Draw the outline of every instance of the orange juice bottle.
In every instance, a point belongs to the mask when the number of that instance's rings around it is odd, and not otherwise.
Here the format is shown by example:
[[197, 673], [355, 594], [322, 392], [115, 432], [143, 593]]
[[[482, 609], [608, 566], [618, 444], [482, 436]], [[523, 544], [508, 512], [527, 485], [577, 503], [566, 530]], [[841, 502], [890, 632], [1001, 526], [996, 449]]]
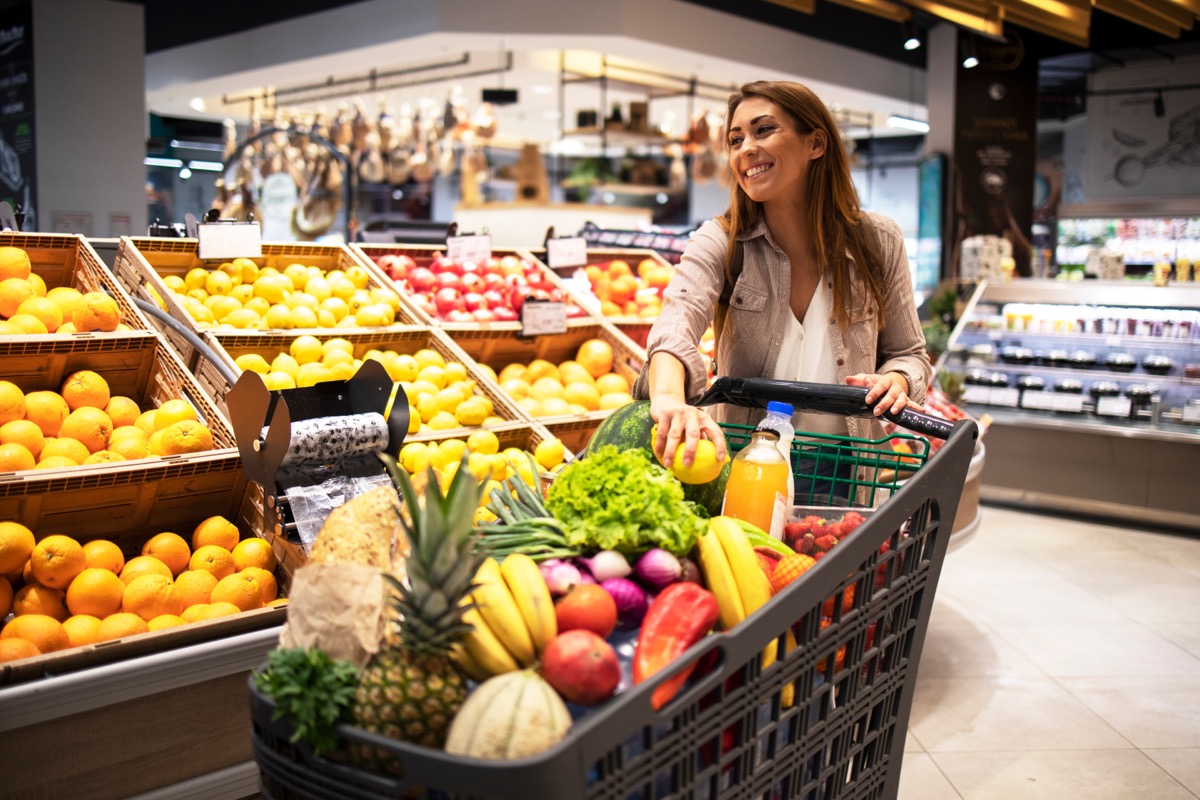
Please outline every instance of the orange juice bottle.
[[793, 500], [786, 494], [790, 465], [777, 448], [779, 435], [776, 430], [759, 427], [753, 431], [749, 445], [739, 452], [733, 462], [727, 483], [722, 514], [750, 522], [777, 539], [782, 539], [784, 526]]

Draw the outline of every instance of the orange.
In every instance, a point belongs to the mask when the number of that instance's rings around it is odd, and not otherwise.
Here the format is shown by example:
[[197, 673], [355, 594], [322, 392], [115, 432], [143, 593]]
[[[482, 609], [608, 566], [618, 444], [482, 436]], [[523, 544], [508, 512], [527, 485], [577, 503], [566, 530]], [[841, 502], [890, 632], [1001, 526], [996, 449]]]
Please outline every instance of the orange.
[[541, 377], [532, 383], [529, 396], [534, 399], [540, 401], [553, 397], [560, 397], [565, 389], [557, 379], [550, 377]]
[[612, 371], [614, 359], [612, 347], [606, 342], [599, 339], [591, 339], [584, 342], [578, 349], [575, 360], [583, 366], [595, 379]]
[[215, 545], [229, 551], [233, 551], [237, 546], [241, 537], [237, 527], [223, 516], [218, 515], [207, 518], [194, 529], [191, 541], [193, 551], [208, 545]]
[[622, 392], [615, 392], [602, 395], [600, 399], [600, 410], [610, 410], [622, 407], [634, 401], [630, 394]]
[[81, 297], [76, 303], [72, 312], [71, 319], [77, 330], [81, 332], [100, 331], [108, 332], [115, 331], [120, 323], [120, 309], [115, 300], [103, 292], [89, 292]]
[[41, 335], [49, 333], [49, 331], [39, 318], [27, 313], [15, 314], [6, 321], [11, 325], [14, 326], [20, 330], [22, 334], [31, 335]]
[[35, 391], [25, 395], [25, 403], [26, 409], [25, 418], [37, 424], [46, 437], [57, 437], [63, 423], [69, 414], [70, 410], [65, 400], [56, 392], [48, 391]]
[[616, 279], [623, 276], [628, 276], [632, 275], [632, 271], [628, 263], [619, 259], [611, 262], [607, 265], [606, 270], [607, 276], [611, 279]]
[[118, 453], [105, 449], [89, 455], [81, 464], [86, 465], [122, 462], [126, 460], [124, 456]]
[[147, 541], [141, 551], [141, 556], [154, 556], [164, 563], [171, 571], [173, 577], [177, 577], [187, 569], [191, 554], [191, 550], [185, 540], [180, 536], [172, 532], [164, 532], [156, 535]]
[[162, 630], [168, 628], [185, 625], [184, 621], [180, 616], [172, 614], [163, 614], [148, 621], [148, 630], [153, 631]]
[[253, 566], [268, 571], [273, 571], [276, 565], [276, 558], [270, 545], [266, 540], [255, 537], [251, 537], [237, 543], [231, 552], [236, 568], [240, 571]]
[[146, 458], [150, 455], [146, 438], [140, 439], [129, 436], [119, 438], [111, 438], [107, 451], [118, 455], [127, 460]]
[[277, 599], [267, 602], [265, 606], [271, 607], [286, 606], [288, 603], [288, 598], [277, 598]]
[[174, 582], [184, 610], [199, 604], [206, 604], [210, 602], [212, 589], [217, 585], [218, 580], [212, 573], [205, 570], [187, 570], [178, 576]]
[[126, 563], [120, 573], [120, 578], [127, 586], [135, 579], [144, 575], [160, 575], [169, 579], [173, 576], [169, 567], [160, 560], [152, 556], [137, 556]]
[[102, 620], [95, 616], [84, 614], [72, 616], [63, 622], [63, 627], [68, 637], [70, 647], [77, 647], [96, 642]]
[[134, 425], [142, 430], [146, 434], [147, 438], [157, 430], [155, 426], [156, 409], [151, 409], [141, 413], [134, 423]]
[[17, 310], [24, 301], [34, 296], [34, 287], [26, 278], [7, 278], [0, 281], [0, 315], [6, 318], [10, 318], [16, 314]]
[[183, 610], [179, 595], [171, 579], [160, 575], [142, 575], [129, 582], [125, 588], [121, 607], [122, 611], [134, 613], [147, 621], [163, 614], [179, 614]]
[[0, 639], [0, 663], [34, 657], [41, 655], [41, 651], [32, 643], [24, 639], [15, 638]]
[[149, 435], [143, 430], [135, 425], [129, 425], [117, 426], [114, 420], [114, 428], [110, 438], [110, 443], [117, 441], [122, 438], [134, 438], [143, 443], [148, 441]]
[[600, 394], [595, 386], [590, 383], [577, 382], [566, 385], [562, 397], [567, 403], [581, 405], [589, 411], [594, 411], [599, 409]]
[[610, 301], [618, 304], [627, 303], [633, 300], [636, 294], [638, 287], [638, 283], [637, 279], [630, 276], [623, 276], [612, 280], [611, 284], [609, 297]]
[[239, 607], [229, 602], [222, 601], [202, 606], [200, 610], [195, 617], [195, 621], [207, 620], [237, 614], [242, 611]]
[[116, 574], [109, 570], [97, 568], [86, 568], [71, 583], [66, 592], [66, 604], [71, 613], [77, 615], [89, 615], [103, 618], [120, 610], [126, 586]]
[[82, 294], [76, 289], [69, 287], [56, 287], [48, 291], [46, 298], [54, 302], [59, 308], [62, 313], [64, 324], [71, 322], [71, 318], [75, 305]]
[[89, 370], [80, 370], [69, 375], [64, 382], [60, 391], [62, 397], [72, 411], [84, 406], [91, 406], [103, 411], [111, 400], [110, 389], [106, 380], [96, 372]]
[[185, 609], [180, 616], [185, 624], [200, 620], [202, 614], [206, 612], [210, 605], [209, 603], [198, 603]]
[[20, 444], [14, 443], [0, 444], [0, 473], [21, 471], [32, 469], [36, 466], [37, 461], [29, 449]]
[[520, 377], [532, 385], [539, 379], [548, 377], [560, 382], [560, 374], [558, 368], [553, 364], [543, 359], [533, 359]]
[[49, 616], [38, 614], [30, 614], [16, 617], [6, 625], [0, 633], [0, 639], [17, 638], [24, 639], [33, 644], [43, 654], [65, 649], [70, 646], [68, 636], [60, 621]]
[[163, 443], [165, 431], [155, 431], [149, 438], [147, 442], [147, 447], [148, 453], [152, 456], [161, 456], [165, 455], [164, 447]]
[[211, 604], [229, 602], [236, 606], [241, 611], [247, 611], [262, 607], [263, 602], [262, 588], [256, 577], [252, 574], [244, 572], [238, 572], [221, 579], [213, 589], [211, 596]]
[[278, 585], [273, 573], [258, 567], [248, 567], [241, 572], [250, 575], [256, 579], [260, 586], [263, 604], [265, 605], [276, 599], [278, 595]]
[[595, 378], [595, 385], [598, 392], [602, 395], [613, 393], [629, 393], [631, 389], [630, 385], [627, 379], [620, 374], [611, 372]]
[[10, 521], [2, 521], [0, 525], [0, 574], [7, 575], [14, 573], [22, 569], [28, 561], [36, 544], [34, 535], [31, 530], [18, 522]]
[[73, 438], [47, 438], [40, 457], [43, 461], [52, 457], [64, 457], [70, 460], [73, 465], [81, 464], [90, 454], [84, 444]]
[[26, 251], [20, 247], [10, 246], [0, 247], [0, 279], [10, 279], [14, 278], [23, 279], [29, 278], [32, 272], [30, 260]]
[[76, 439], [84, 445], [90, 453], [95, 453], [106, 448], [113, 426], [110, 418], [100, 407], [82, 406], [69, 413], [59, 432], [60, 437]]
[[154, 418], [154, 430], [161, 430], [177, 422], [186, 420], [197, 421], [197, 414], [195, 409], [187, 400], [173, 399], [165, 402], [158, 408]]
[[16, 314], [28, 314], [39, 319], [47, 329], [48, 333], [54, 333], [63, 323], [63, 315], [56, 303], [44, 297], [34, 295], [21, 303], [18, 307]]
[[12, 606], [14, 615], [19, 616], [30, 614], [37, 614], [49, 616], [61, 622], [69, 617], [70, 613], [64, 602], [64, 592], [58, 589], [52, 589], [36, 583], [30, 583], [17, 591], [13, 598]]
[[104, 408], [113, 423], [114, 429], [124, 426], [133, 426], [142, 411], [136, 402], [131, 397], [119, 396], [111, 396], [108, 403]]
[[212, 434], [209, 428], [196, 421], [184, 420], [175, 423], [162, 430], [162, 444], [163, 455], [178, 455], [208, 451], [213, 449], [214, 445]]
[[0, 444], [16, 443], [26, 447], [36, 460], [39, 456], [45, 443], [45, 438], [40, 428], [34, 423], [28, 420], [21, 419], [3, 423], [0, 427]]
[[92, 540], [83, 545], [83, 549], [87, 563], [88, 568], [106, 569], [118, 576], [126, 563], [121, 549], [115, 544], [108, 540]]
[[35, 546], [31, 555], [32, 573], [36, 581], [44, 586], [59, 589], [66, 589], [74, 578], [86, 568], [86, 558], [80, 544], [72, 538], [64, 535], [52, 535], [44, 538]]
[[34, 469], [59, 469], [76, 467], [82, 463], [63, 456], [49, 456], [41, 458], [36, 465]]
[[11, 611], [14, 594], [12, 586], [6, 577], [0, 576], [0, 620], [4, 619]]
[[560, 381], [566, 384], [581, 382], [592, 384], [594, 380], [590, 373], [585, 369], [579, 363], [572, 360], [562, 362], [558, 365]]
[[195, 550], [189, 562], [189, 569], [196, 570], [204, 570], [210, 572], [219, 580], [235, 572], [235, 565], [230, 551], [224, 548], [213, 545], [204, 545]]
[[146, 621], [136, 614], [128, 612], [119, 612], [104, 619], [99, 627], [96, 636], [96, 642], [104, 642], [149, 632], [149, 628]]
[[26, 398], [20, 387], [10, 381], [0, 380], [0, 425], [13, 421], [24, 419], [26, 414]]

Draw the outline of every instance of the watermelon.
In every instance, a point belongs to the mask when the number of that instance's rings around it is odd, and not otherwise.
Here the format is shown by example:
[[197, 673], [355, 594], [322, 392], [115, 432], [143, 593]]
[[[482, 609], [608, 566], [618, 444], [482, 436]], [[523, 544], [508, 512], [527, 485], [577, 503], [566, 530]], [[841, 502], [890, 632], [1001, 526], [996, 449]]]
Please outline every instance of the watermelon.
[[[650, 401], [644, 400], [629, 404], [613, 411], [601, 424], [593, 434], [587, 446], [585, 454], [605, 445], [613, 444], [623, 451], [636, 448], [644, 449], [653, 457], [651, 430], [655, 424], [650, 415]], [[717, 478], [706, 484], [683, 484], [685, 499], [694, 502], [713, 516], [720, 514], [724, 498], [725, 487], [731, 468], [731, 459]]]

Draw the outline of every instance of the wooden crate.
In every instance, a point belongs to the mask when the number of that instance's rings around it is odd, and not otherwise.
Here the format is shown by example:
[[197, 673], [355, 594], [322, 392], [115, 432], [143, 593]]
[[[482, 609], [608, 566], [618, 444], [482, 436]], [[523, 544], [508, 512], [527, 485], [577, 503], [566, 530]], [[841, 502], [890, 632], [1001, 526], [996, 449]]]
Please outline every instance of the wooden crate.
[[[513, 363], [528, 363], [535, 359], [544, 359], [555, 364], [572, 359], [581, 344], [590, 339], [599, 339], [608, 343], [614, 352], [613, 371], [623, 376], [632, 386], [646, 361], [645, 352], [615, 328], [601, 320], [595, 318], [590, 326], [577, 326], [564, 333], [527, 338], [491, 336], [486, 332], [450, 332], [456, 344], [479, 363], [488, 365], [498, 374], [507, 365]], [[562, 439], [570, 451], [579, 452], [603, 419], [610, 415], [611, 409], [549, 417], [533, 417], [534, 421], [545, 426], [548, 431]]]
[[[170, 316], [196, 335], [213, 327], [196, 323], [166, 286], [163, 279], [172, 275], [183, 277], [191, 269], [197, 267], [213, 269], [219, 262], [201, 260], [198, 255], [198, 241], [194, 239], [167, 239], [122, 237], [113, 268], [118, 281], [135, 297], [149, 300], [151, 287], [163, 298]], [[345, 246], [296, 243], [262, 245], [262, 256], [252, 260], [260, 267], [272, 266], [281, 271], [290, 264], [298, 262], [327, 272], [361, 265]], [[161, 325], [161, 331], [178, 351], [188, 370], [195, 369], [198, 358], [198, 348], [184, 336], [167, 325]], [[347, 328], [332, 329], [292, 329], [294, 334], [337, 335], [332, 332], [376, 332], [387, 328]], [[397, 326], [417, 323], [410, 309], [402, 302], [396, 318]], [[381, 280], [377, 271], [368, 270], [370, 288], [393, 288]]]
[[[11, 381], [27, 393], [42, 390], [59, 391], [66, 377], [78, 370], [92, 370], [105, 377], [112, 395], [131, 397], [144, 410], [155, 408], [170, 399], [186, 399], [193, 405], [199, 418], [212, 432], [215, 449], [235, 448], [236, 442], [230, 424], [187, 371], [167, 343], [149, 331], [139, 331], [108, 339], [77, 339], [73, 337], [0, 338], [0, 379]], [[27, 482], [61, 470], [40, 470], [0, 475], [0, 497], [11, 480]], [[94, 470], [97, 465], [66, 468], [70, 472]], [[143, 467], [156, 459], [139, 459], [129, 463]], [[190, 456], [171, 456], [185, 459]]]
[[[28, 234], [0, 232], [0, 247], [9, 246], [23, 248], [29, 257], [33, 273], [41, 277], [48, 289], [70, 287], [82, 292], [105, 292], [114, 298], [120, 310], [121, 322], [135, 330], [153, 331], [149, 319], [137, 306], [129, 293], [121, 286], [86, 239], [76, 235], [42, 234]], [[118, 340], [122, 332], [90, 332], [69, 335], [72, 339], [96, 339], [102, 341]], [[65, 339], [67, 335], [47, 334]]]
[[[422, 326], [406, 326], [378, 333], [326, 332], [320, 339], [345, 338], [353, 344], [355, 356], [360, 358], [371, 349], [392, 350], [402, 354], [413, 354], [422, 349], [432, 349], [440, 353], [445, 360], [463, 363], [471, 379], [476, 381], [476, 389], [492, 401], [495, 415], [508, 422], [528, 423], [529, 419], [486, 373], [480, 370], [474, 360], [441, 331]], [[234, 360], [243, 354], [258, 353], [269, 362], [278, 354], [287, 352], [296, 335], [280, 332], [232, 334], [215, 331], [206, 335], [212, 345], [211, 354], [202, 353], [196, 370], [197, 380], [222, 411], [227, 411], [225, 398], [232, 386], [225, 373], [241, 374]], [[459, 428], [448, 432], [454, 435], [465, 435], [476, 429]], [[409, 439], [429, 438], [430, 434], [412, 434]], [[211, 358], [220, 358], [225, 371], [213, 362]]]
[[[384, 245], [355, 243], [350, 246], [351, 250], [358, 258], [359, 262], [396, 290], [422, 324], [438, 327], [456, 337], [458, 333], [484, 333], [496, 336], [506, 336], [519, 334], [522, 327], [520, 322], [507, 322], [503, 321], [460, 323], [437, 320], [420, 308], [403, 286], [390, 279], [376, 261], [384, 255], [408, 255], [420, 266], [428, 267], [436, 254], [443, 252], [444, 248], [427, 245]], [[510, 250], [492, 250], [494, 257], [512, 256], [533, 262], [548, 282], [564, 293], [564, 297], [578, 305], [584, 312], [582, 316], [567, 319], [567, 328], [586, 327], [594, 323], [595, 317], [568, 292], [560, 277], [535, 258], [528, 257], [524, 251]]]

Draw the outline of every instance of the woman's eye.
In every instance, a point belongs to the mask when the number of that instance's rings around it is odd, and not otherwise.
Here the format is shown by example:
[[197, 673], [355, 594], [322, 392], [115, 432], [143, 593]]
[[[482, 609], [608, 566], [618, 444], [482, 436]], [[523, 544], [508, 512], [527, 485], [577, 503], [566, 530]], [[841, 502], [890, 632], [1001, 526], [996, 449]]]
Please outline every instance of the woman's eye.
[[756, 133], [761, 136], [766, 134], [774, 127], [769, 125], [764, 125], [757, 128]]
[[742, 140], [740, 137], [734, 137], [729, 140], [729, 146], [734, 147], [738, 146]]

